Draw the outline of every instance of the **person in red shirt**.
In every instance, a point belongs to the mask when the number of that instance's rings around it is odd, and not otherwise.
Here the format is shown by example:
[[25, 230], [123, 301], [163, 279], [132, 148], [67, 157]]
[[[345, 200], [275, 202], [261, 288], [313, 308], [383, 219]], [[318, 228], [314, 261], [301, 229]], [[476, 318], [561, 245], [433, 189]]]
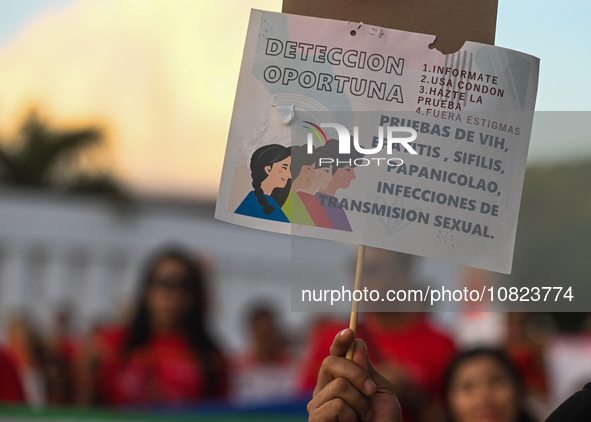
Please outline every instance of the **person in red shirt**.
[[[393, 384], [402, 408], [405, 421], [437, 421], [442, 413], [442, 400], [441, 387], [445, 370], [457, 351], [450, 337], [433, 326], [421, 312], [379, 312], [388, 308], [372, 308], [372, 312], [364, 313], [357, 329], [357, 335], [364, 340], [368, 347], [370, 359], [378, 371], [388, 378]], [[362, 286], [380, 291], [381, 297], [388, 289], [416, 289], [412, 281], [412, 256], [374, 248], [367, 248]], [[310, 390], [316, 385], [318, 372], [335, 335], [347, 325], [341, 321], [323, 321], [312, 331], [302, 373], [301, 388]], [[391, 311], [392, 303], [387, 303]]]
[[6, 353], [6, 352], [0, 349], [0, 403], [21, 404], [25, 402], [25, 398], [19, 375], [14, 365]]
[[74, 394], [73, 376], [72, 371], [78, 351], [78, 347], [77, 340], [72, 336], [70, 328], [71, 316], [71, 311], [69, 307], [64, 304], [57, 308], [53, 316], [52, 326], [45, 339], [45, 366], [47, 401], [50, 405], [64, 406], [73, 404]]
[[31, 318], [25, 313], [17, 312], [10, 316], [7, 326], [5, 351], [15, 366], [22, 384], [27, 404], [38, 406], [43, 406], [46, 402], [46, 390], [45, 379], [47, 372], [45, 348], [42, 339]]
[[234, 358], [231, 373], [231, 397], [234, 402], [241, 403], [269, 403], [288, 400], [296, 394], [295, 374], [297, 370], [291, 351], [290, 343], [279, 322], [278, 313], [271, 303], [263, 302], [251, 307], [248, 316], [250, 339], [250, 346]]
[[[85, 386], [94, 388], [93, 394], [83, 393], [82, 397], [86, 404], [99, 403], [110, 405], [181, 404], [201, 399], [224, 396], [227, 389], [225, 360], [207, 331], [205, 325], [205, 298], [203, 270], [188, 254], [176, 250], [170, 250], [156, 256], [148, 266], [136, 312], [130, 324], [125, 328], [100, 330], [94, 337], [95, 346], [90, 348], [95, 354], [96, 362], [94, 366], [97, 370], [92, 382], [81, 382]], [[82, 367], [92, 370], [94, 365], [88, 363]]]
[[545, 403], [548, 393], [548, 389], [545, 364], [545, 343], [538, 338], [533, 338], [529, 331], [532, 314], [523, 312], [512, 312], [507, 314], [507, 337], [505, 341], [505, 349], [520, 372], [524, 379], [527, 395], [541, 403]]

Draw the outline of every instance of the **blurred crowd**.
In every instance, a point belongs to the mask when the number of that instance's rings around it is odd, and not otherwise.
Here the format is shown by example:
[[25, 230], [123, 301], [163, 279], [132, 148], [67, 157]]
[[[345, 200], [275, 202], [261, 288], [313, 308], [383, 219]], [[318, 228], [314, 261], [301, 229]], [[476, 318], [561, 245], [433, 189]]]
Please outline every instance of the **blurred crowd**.
[[[0, 402], [36, 406], [177, 406], [203, 402], [254, 403], [287, 401], [310, 396], [316, 384], [318, 372], [336, 334], [348, 326], [348, 322], [329, 315], [318, 316], [308, 331], [308, 337], [299, 348], [280, 323], [281, 310], [266, 302], [252, 304], [244, 317], [250, 339], [248, 348], [237, 355], [224, 353], [208, 331], [206, 312], [208, 308], [206, 271], [203, 262], [183, 249], [170, 248], [158, 251], [146, 262], [137, 301], [126, 321], [120, 324], [97, 326], [83, 338], [73, 335], [70, 309], [64, 307], [55, 314], [50, 331], [41, 335], [26, 315], [13, 315], [5, 331], [5, 342], [0, 347]], [[376, 310], [361, 315], [357, 335], [365, 341], [371, 361], [393, 384], [406, 422], [509, 422], [541, 420], [549, 412], [546, 346], [552, 333], [539, 328], [534, 314], [522, 313], [497, 314], [475, 309], [463, 313], [459, 321], [465, 325], [464, 336], [454, 335], [433, 321], [433, 316], [413, 309], [401, 313]], [[364, 285], [376, 289], [413, 286], [414, 257], [368, 247], [365, 260]], [[479, 334], [469, 341], [464, 337], [470, 329]], [[478, 277], [468, 272], [467, 283], [477, 283]]]

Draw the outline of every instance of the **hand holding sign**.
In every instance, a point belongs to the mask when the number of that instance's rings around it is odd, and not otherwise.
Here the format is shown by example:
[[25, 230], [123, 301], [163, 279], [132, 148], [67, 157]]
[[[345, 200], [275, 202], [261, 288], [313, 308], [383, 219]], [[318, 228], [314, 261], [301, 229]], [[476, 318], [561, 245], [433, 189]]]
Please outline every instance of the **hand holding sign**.
[[[316, 388], [312, 399], [308, 405], [309, 422], [322, 422], [350, 420], [358, 420], [380, 422], [392, 422], [401, 420], [400, 408], [391, 383], [376, 370], [369, 361], [366, 347], [362, 340], [356, 339], [352, 330], [342, 330], [335, 338], [328, 357], [321, 367]], [[352, 345], [356, 345], [354, 355], [349, 359], [344, 358], [346, 351], [351, 349]]]

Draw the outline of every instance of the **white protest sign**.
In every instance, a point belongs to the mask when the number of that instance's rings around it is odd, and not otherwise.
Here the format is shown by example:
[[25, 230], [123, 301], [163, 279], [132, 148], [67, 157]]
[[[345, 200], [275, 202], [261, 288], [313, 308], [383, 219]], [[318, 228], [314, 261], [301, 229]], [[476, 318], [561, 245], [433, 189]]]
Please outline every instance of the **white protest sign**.
[[436, 37], [360, 24], [253, 10], [248, 30], [216, 209], [216, 218], [252, 228], [390, 249], [505, 273], [510, 272], [526, 160], [537, 87], [539, 60], [523, 53], [468, 41], [461, 50], [448, 56], [428, 47]]

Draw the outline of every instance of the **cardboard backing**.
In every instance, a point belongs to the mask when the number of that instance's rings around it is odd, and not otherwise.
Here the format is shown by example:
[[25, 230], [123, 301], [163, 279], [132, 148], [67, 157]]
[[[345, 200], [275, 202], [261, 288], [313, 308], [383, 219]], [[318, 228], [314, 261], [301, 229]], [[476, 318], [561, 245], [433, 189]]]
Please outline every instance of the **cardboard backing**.
[[438, 39], [431, 45], [445, 54], [453, 53], [459, 50], [466, 40], [494, 45], [498, 0], [415, 0], [411, 1], [395, 0], [283, 0], [282, 12], [299, 15], [365, 23], [381, 27], [435, 35]]

